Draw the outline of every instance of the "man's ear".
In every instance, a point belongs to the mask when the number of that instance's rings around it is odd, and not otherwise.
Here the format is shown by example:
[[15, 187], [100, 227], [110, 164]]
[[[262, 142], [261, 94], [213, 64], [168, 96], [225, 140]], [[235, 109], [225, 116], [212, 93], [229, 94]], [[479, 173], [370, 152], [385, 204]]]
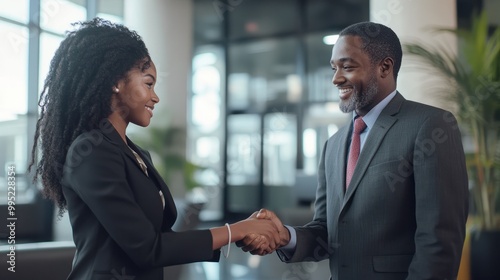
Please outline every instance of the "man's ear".
[[394, 61], [392, 58], [388, 57], [385, 57], [380, 63], [380, 68], [379, 66], [380, 71], [380, 75], [382, 78], [386, 78], [387, 76], [392, 75], [394, 65]]

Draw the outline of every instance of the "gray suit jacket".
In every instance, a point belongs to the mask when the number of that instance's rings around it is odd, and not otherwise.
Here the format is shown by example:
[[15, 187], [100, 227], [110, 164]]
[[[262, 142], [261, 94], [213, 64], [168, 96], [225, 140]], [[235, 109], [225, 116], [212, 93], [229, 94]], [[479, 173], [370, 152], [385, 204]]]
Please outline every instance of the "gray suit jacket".
[[326, 142], [319, 167], [314, 220], [303, 227], [297, 227], [297, 244], [295, 252], [288, 262], [329, 260], [332, 278], [338, 280], [355, 279], [366, 280], [419, 279], [455, 279], [457, 275], [465, 233], [465, 225], [468, 213], [468, 182], [460, 133], [456, 120], [451, 113], [437, 108], [405, 100], [398, 92], [382, 112], [371, 130], [362, 150], [348, 190], [344, 193], [346, 162], [353, 123], [341, 129]]

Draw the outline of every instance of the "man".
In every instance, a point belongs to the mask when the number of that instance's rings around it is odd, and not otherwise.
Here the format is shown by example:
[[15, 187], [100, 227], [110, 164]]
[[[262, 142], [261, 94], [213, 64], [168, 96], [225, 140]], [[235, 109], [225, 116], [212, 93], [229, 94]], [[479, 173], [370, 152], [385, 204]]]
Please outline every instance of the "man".
[[[396, 82], [402, 59], [401, 45], [397, 36], [390, 28], [376, 23], [362, 22], [345, 28], [333, 48], [331, 62], [333, 73], [333, 83], [339, 90], [341, 110], [346, 113], [352, 112], [353, 119], [349, 125], [341, 129], [325, 143], [319, 166], [314, 220], [304, 226], [292, 228], [287, 226], [288, 232], [272, 211], [261, 210], [257, 217], [272, 219], [280, 226], [282, 242], [278, 255], [284, 262], [318, 261], [329, 259], [332, 279], [388, 280], [411, 279], [455, 279], [457, 276], [465, 233], [465, 225], [468, 213], [468, 182], [460, 133], [455, 119], [451, 113], [440, 109], [406, 100], [396, 89]], [[265, 254], [270, 252], [260, 246], [253, 236], [248, 236], [238, 245], [255, 254]]]

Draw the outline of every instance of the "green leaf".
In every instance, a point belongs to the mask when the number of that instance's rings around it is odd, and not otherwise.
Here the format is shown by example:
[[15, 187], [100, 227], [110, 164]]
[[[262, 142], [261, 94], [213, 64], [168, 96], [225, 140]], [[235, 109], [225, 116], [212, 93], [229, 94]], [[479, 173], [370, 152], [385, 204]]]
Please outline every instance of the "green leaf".
[[500, 28], [496, 27], [490, 37], [487, 15], [484, 11], [480, 14], [473, 16], [471, 29], [436, 29], [437, 32], [448, 33], [456, 36], [459, 46], [458, 56], [452, 50], [444, 47], [430, 47], [421, 43], [410, 43], [403, 46], [405, 53], [417, 57], [421, 63], [418, 68], [426, 67], [442, 77], [449, 83], [445, 86], [451, 90], [445, 91], [447, 100], [457, 104], [457, 116], [461, 125], [465, 126], [472, 137], [474, 144], [474, 154], [467, 154], [466, 161], [469, 172], [469, 177], [473, 182], [472, 196], [474, 199], [478, 214], [481, 228], [492, 229], [500, 229], [499, 217], [500, 213], [500, 95]]

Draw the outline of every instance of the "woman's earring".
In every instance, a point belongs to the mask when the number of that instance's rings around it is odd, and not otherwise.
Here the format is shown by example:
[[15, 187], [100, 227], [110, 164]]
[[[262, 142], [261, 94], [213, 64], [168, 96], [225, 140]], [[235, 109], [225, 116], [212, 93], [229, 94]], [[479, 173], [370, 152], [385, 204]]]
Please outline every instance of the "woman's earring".
[[119, 92], [119, 89], [116, 87], [114, 87], [113, 90], [116, 94], [117, 93]]

